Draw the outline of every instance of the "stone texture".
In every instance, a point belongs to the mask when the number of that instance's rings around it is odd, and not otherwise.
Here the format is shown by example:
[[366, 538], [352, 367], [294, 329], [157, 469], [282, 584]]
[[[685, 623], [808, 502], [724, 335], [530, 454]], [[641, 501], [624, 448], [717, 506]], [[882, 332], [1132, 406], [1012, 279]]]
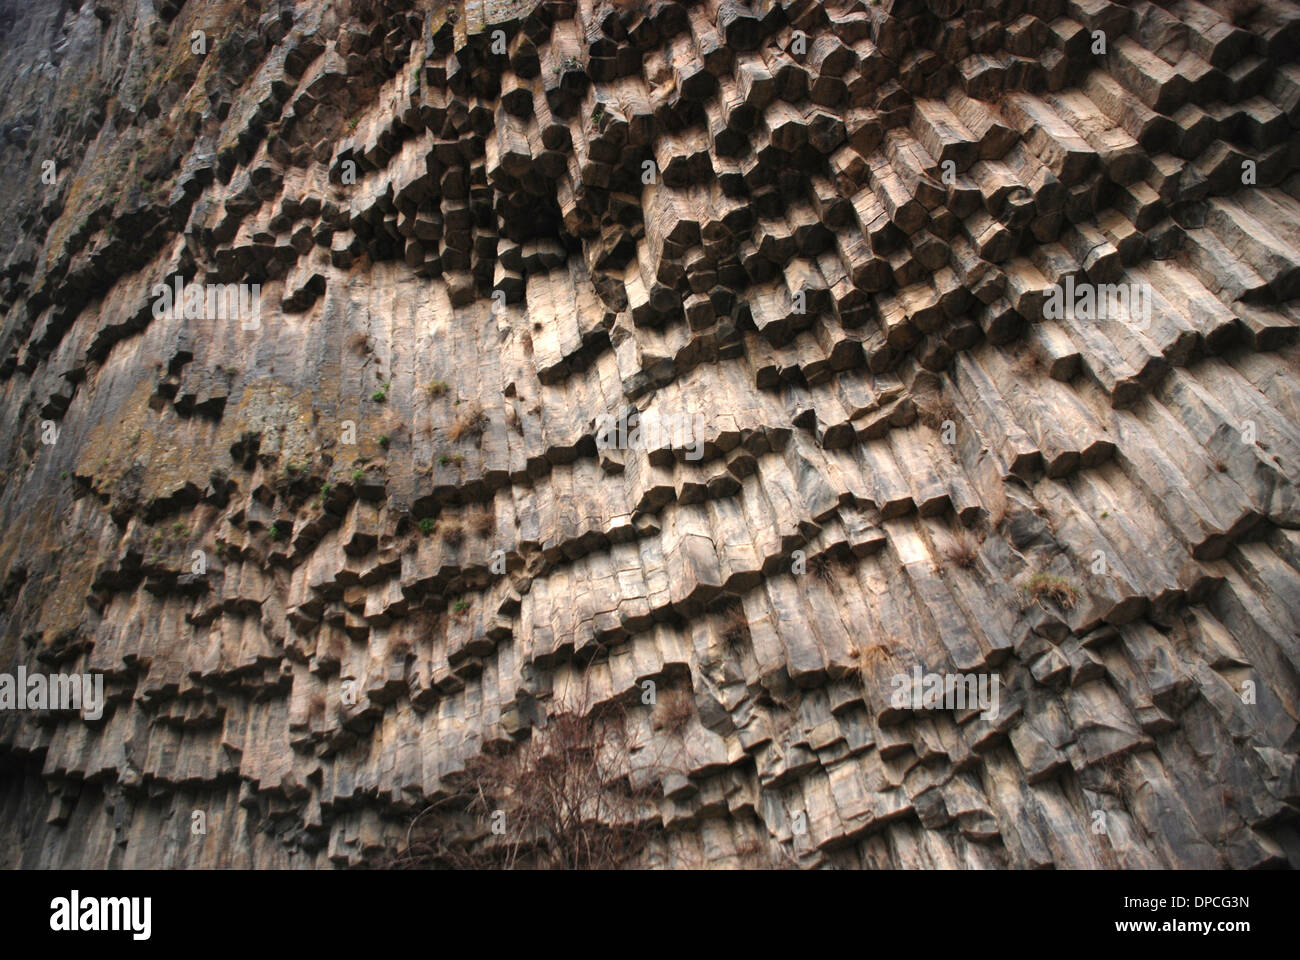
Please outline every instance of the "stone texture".
[[[11, 867], [331, 867], [381, 860], [424, 806], [450, 794], [470, 758], [521, 739], [559, 712], [621, 702], [642, 741], [674, 757], [671, 772], [637, 761], [654, 794], [647, 864], [878, 867], [1244, 867], [1299, 865], [1297, 719], [1300, 715], [1300, 447], [1296, 296], [1300, 291], [1300, 6], [1273, 0], [1247, 16], [1227, 1], [1113, 4], [1105, 0], [549, 2], [1, 0], [0, 392], [0, 671], [102, 672], [111, 701], [98, 722], [65, 713], [0, 711], [0, 864]], [[597, 450], [596, 420], [628, 409], [705, 416], [703, 458], [670, 449]], [[153, 287], [177, 274], [198, 282], [260, 284], [260, 323], [156, 316]], [[998, 711], [897, 709], [891, 677], [921, 669], [998, 674]], [[1139, 283], [1152, 293], [1151, 324], [1044, 316], [1051, 287], [1067, 283]], [[683, 722], [664, 727], [641, 698], [645, 680], [689, 698]]]

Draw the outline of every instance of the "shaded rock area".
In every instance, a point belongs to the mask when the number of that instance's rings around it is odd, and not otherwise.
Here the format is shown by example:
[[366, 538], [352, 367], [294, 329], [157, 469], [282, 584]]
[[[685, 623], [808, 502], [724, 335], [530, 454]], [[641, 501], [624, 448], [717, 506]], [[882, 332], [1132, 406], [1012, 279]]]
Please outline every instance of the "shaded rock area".
[[[1300, 689], [1300, 64], [1300, 6], [1290, 2], [1043, 0], [572, 2], [565, 0], [0, 0], [0, 672], [102, 673], [107, 704], [98, 719], [65, 710], [0, 710], [0, 865], [8, 867], [342, 867], [384, 862], [420, 812], [457, 794], [474, 757], [512, 751], [553, 718], [620, 708], [646, 865], [1035, 868], [1300, 866]], [[997, 708], [899, 706], [896, 679], [914, 672], [997, 677]], [[703, 420], [701, 446], [599, 447], [599, 424], [627, 411]], [[159, 309], [159, 289], [182, 282], [243, 285], [256, 311], [203, 317]], [[1150, 317], [1054, 310], [1057, 287], [1141, 289]]]

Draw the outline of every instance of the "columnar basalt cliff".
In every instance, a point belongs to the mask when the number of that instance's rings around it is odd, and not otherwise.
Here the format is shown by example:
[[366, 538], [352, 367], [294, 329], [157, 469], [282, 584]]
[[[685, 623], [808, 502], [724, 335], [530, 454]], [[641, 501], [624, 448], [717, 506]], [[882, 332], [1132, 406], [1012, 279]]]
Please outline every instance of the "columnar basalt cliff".
[[[0, 675], [103, 675], [103, 712], [0, 697], [0, 866], [296, 867], [501, 862], [521, 791], [493, 831], [491, 810], [464, 804], [470, 779], [522, 771], [524, 753], [599, 754], [609, 804], [582, 805], [594, 827], [635, 832], [622, 861], [661, 866], [1017, 867], [1300, 866], [1300, 376], [1300, 6], [1285, 0], [913, 0], [622, 2], [583, 0], [0, 0]], [[701, 428], [606, 443], [608, 420], [632, 412]], [[566, 864], [533, 818], [518, 862]], [[932, 697], [931, 675], [957, 675], [979, 702]]]

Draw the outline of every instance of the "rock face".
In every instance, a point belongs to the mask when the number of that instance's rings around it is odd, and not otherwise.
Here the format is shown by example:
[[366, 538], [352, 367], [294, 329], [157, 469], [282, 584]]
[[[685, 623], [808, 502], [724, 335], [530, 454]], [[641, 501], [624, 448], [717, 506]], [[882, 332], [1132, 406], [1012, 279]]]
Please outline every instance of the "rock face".
[[[103, 676], [103, 710], [0, 709], [0, 866], [325, 867], [392, 861], [421, 811], [458, 808], [474, 759], [532, 748], [564, 717], [620, 729], [619, 780], [645, 838], [635, 860], [654, 865], [908, 867], [1240, 867], [1299, 865], [1300, 569], [1300, 134], [1300, 7], [1290, 2], [1038, 0], [592, 2], [375, 0], [0, 0], [1, 137], [0, 672]], [[608, 419], [629, 412], [693, 428], [609, 444]], [[461, 849], [493, 849], [502, 837], [472, 808], [458, 815]], [[954, 675], [980, 702], [928, 699], [928, 674]]]

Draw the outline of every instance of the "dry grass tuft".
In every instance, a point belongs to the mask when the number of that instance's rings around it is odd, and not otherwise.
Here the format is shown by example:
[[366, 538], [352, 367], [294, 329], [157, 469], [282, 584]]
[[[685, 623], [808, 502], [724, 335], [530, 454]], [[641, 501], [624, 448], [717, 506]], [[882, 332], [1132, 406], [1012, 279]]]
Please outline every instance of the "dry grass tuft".
[[972, 533], [962, 527], [953, 532], [951, 542], [944, 546], [941, 551], [941, 555], [946, 564], [952, 565], [962, 569], [971, 569], [975, 564], [979, 554], [980, 540]]
[[719, 632], [723, 641], [730, 646], [734, 647], [745, 641], [749, 637], [748, 621], [742, 604], [736, 604], [725, 611], [719, 624]]
[[448, 434], [449, 439], [453, 442], [458, 442], [467, 437], [476, 437], [482, 434], [485, 424], [485, 417], [483, 409], [480, 403], [472, 400], [461, 409], [451, 427]]
[[679, 733], [686, 727], [694, 713], [694, 701], [689, 692], [681, 689], [667, 689], [658, 697], [652, 721], [653, 729], [666, 731], [674, 734]]
[[836, 560], [828, 553], [824, 553], [809, 561], [808, 569], [819, 579], [828, 585], [834, 585], [837, 581]]
[[918, 417], [923, 424], [932, 429], [938, 431], [943, 429], [945, 421], [951, 421], [955, 426], [960, 415], [958, 409], [952, 401], [938, 392], [929, 392], [918, 395], [915, 399]]
[[751, 835], [735, 845], [735, 852], [738, 859], [747, 864], [754, 861], [763, 859], [767, 848], [756, 835]]
[[1116, 753], [1107, 757], [1100, 762], [1099, 767], [1104, 776], [1108, 789], [1104, 791], [1117, 795], [1132, 794], [1140, 784], [1135, 765], [1130, 764], [1130, 753]]
[[892, 636], [885, 636], [874, 642], [860, 644], [852, 652], [852, 656], [856, 659], [858, 671], [864, 683], [872, 679], [871, 674], [878, 666], [888, 666], [894, 664], [894, 651], [899, 644], [897, 638]]
[[460, 545], [464, 539], [464, 530], [460, 520], [448, 519], [442, 526], [442, 538], [445, 542], [454, 547]]
[[486, 507], [478, 507], [471, 513], [470, 524], [480, 539], [487, 539], [495, 529], [496, 523], [496, 517], [494, 511]]
[[360, 357], [363, 357], [372, 351], [369, 336], [361, 331], [353, 331], [349, 336], [347, 340], [347, 348]]
[[1053, 599], [1066, 609], [1073, 608], [1081, 596], [1080, 590], [1074, 583], [1063, 577], [1040, 572], [1034, 574], [1026, 583], [1023, 591], [1030, 600]]

